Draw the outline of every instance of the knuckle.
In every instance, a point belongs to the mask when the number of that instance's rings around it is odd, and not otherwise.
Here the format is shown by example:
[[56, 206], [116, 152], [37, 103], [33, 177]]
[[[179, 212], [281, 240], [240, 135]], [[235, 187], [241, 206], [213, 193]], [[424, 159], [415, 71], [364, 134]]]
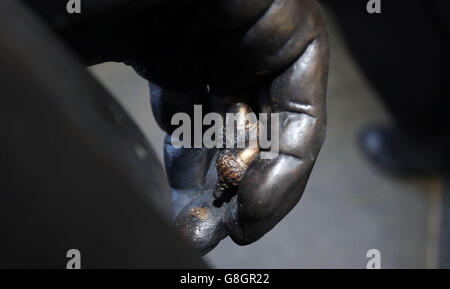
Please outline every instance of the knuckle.
[[269, 9], [263, 14], [247, 32], [244, 36], [241, 42], [241, 46], [252, 65], [256, 74], [269, 74], [282, 69], [289, 65], [300, 56], [310, 42], [321, 34], [326, 31], [323, 16], [317, 3], [313, 0], [278, 0], [273, 2]]

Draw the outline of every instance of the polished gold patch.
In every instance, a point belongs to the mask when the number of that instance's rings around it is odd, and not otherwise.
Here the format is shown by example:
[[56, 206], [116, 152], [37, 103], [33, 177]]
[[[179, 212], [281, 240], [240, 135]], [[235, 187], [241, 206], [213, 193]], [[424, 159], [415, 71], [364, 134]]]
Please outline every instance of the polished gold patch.
[[190, 214], [202, 220], [206, 218], [207, 218], [208, 214], [208, 209], [206, 208], [193, 208], [189, 210]]

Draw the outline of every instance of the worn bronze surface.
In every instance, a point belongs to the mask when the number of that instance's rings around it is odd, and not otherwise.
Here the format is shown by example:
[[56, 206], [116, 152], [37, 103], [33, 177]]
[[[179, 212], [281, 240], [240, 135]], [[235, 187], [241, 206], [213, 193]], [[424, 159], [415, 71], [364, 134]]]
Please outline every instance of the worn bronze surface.
[[[225, 190], [230, 190], [232, 194], [236, 193], [237, 188], [250, 164], [257, 156], [259, 152], [258, 141], [258, 132], [259, 126], [256, 118], [254, 119], [246, 119], [245, 117], [252, 112], [251, 108], [245, 104], [241, 103], [237, 103], [231, 105], [227, 112], [233, 114], [237, 113], [238, 119], [233, 125], [233, 135], [228, 135], [229, 132], [225, 129], [225, 139], [233, 138], [234, 143], [234, 147], [228, 148], [226, 147], [220, 151], [217, 157], [216, 164], [218, 179], [218, 183], [213, 193], [216, 199], [221, 198]], [[242, 148], [238, 148], [238, 135], [243, 134], [245, 142], [246, 142]], [[252, 147], [250, 140], [251, 130], [253, 130], [254, 142]], [[241, 121], [238, 120], [242, 117]]]

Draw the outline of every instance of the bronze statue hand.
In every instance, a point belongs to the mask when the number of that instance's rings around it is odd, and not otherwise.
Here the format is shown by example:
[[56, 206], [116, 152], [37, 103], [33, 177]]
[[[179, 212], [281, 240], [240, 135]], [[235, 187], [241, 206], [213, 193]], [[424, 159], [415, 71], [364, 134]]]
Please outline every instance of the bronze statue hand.
[[[188, 4], [180, 11], [168, 9], [151, 22], [158, 27], [151, 35], [152, 43], [148, 50], [150, 55], [129, 61], [140, 74], [151, 81], [151, 100], [156, 119], [162, 128], [169, 133], [165, 145], [165, 164], [172, 191], [176, 225], [187, 239], [202, 253], [208, 252], [228, 235], [238, 244], [245, 245], [256, 241], [275, 226], [297, 203], [301, 197], [325, 136], [326, 120], [326, 106], [325, 101], [328, 65], [328, 47], [325, 23], [320, 9], [314, 0], [215, 0]], [[228, 200], [217, 202], [212, 193], [217, 183], [217, 174], [215, 164], [217, 150], [204, 148], [192, 149], [185, 148], [175, 149], [170, 142], [170, 134], [176, 127], [170, 125], [172, 116], [179, 112], [185, 112], [192, 116], [194, 103], [203, 105], [203, 115], [213, 111], [223, 113], [229, 105], [237, 102], [245, 102], [256, 112], [279, 113], [280, 144], [278, 157], [268, 160], [257, 157], [250, 165], [239, 186], [237, 195]]]
[[[156, 206], [164, 209], [167, 196], [159, 165], [143, 135], [112, 96], [102, 89], [65, 47], [69, 46], [87, 65], [109, 61], [118, 61], [130, 64], [151, 83], [152, 105], [158, 124], [171, 135], [171, 117], [178, 112], [193, 114], [194, 104], [201, 104], [204, 112], [224, 112], [234, 103], [246, 103], [256, 113], [279, 113], [279, 155], [273, 159], [262, 159], [259, 150], [248, 155], [244, 174], [228, 175], [238, 188], [236, 194], [212, 194], [218, 182], [216, 165], [217, 149], [175, 149], [168, 138], [165, 145], [165, 160], [168, 179], [172, 190], [176, 226], [200, 252], [205, 253], [229, 235], [237, 243], [243, 245], [256, 241], [275, 226], [295, 205], [301, 197], [324, 138], [326, 121], [325, 101], [328, 61], [328, 46], [324, 20], [315, 0], [127, 0], [83, 1], [81, 15], [66, 14], [65, 1], [24, 0], [20, 1], [0, 1], [0, 34], [3, 83], [6, 97], [2, 116], [7, 128], [2, 135], [6, 149], [3, 178], [2, 211], [6, 214], [0, 225], [12, 234], [2, 239], [0, 265], [58, 267], [61, 263], [61, 248], [85, 248], [89, 257], [84, 261], [87, 267], [132, 267], [165, 266], [202, 267], [179, 242], [175, 242]], [[232, 160], [235, 152], [219, 156]], [[229, 174], [227, 168], [220, 173]]]

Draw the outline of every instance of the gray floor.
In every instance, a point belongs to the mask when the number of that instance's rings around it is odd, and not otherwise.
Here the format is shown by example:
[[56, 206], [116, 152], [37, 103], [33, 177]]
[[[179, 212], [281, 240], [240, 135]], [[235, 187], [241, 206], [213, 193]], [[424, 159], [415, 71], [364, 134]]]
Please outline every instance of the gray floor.
[[[438, 222], [440, 195], [440, 182], [432, 179], [409, 181], [389, 178], [370, 166], [362, 157], [357, 148], [355, 140], [358, 129], [368, 123], [389, 121], [387, 115], [378, 101], [375, 93], [361, 75], [334, 25], [330, 24], [331, 60], [328, 100], [329, 125], [328, 136], [301, 202], [281, 223], [259, 241], [250, 246], [240, 247], [227, 239], [204, 258], [215, 268], [365, 268], [367, 261], [366, 252], [373, 248], [380, 250], [382, 268], [432, 268], [437, 266]], [[121, 102], [135, 119], [162, 159], [162, 144], [164, 135], [155, 124], [150, 108], [147, 84], [125, 65], [108, 63], [90, 69]]]

